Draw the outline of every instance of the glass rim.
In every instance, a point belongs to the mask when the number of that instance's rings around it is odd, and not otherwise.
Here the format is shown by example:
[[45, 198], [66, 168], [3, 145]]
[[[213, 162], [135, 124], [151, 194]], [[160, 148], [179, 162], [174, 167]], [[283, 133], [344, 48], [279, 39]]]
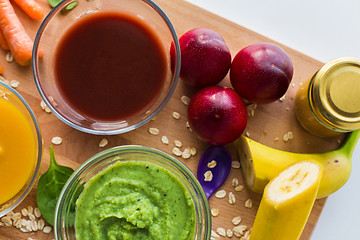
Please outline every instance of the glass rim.
[[83, 173], [90, 168], [100, 162], [105, 158], [124, 152], [148, 153], [163, 157], [171, 164], [175, 166], [176, 172], [178, 172], [186, 178], [196, 192], [195, 200], [197, 199], [202, 209], [201, 211], [204, 215], [205, 222], [203, 223], [208, 232], [205, 232], [205, 239], [210, 239], [211, 233], [211, 222], [210, 207], [205, 192], [197, 179], [190, 169], [183, 163], [169, 154], [161, 150], [151, 147], [140, 145], [122, 145], [104, 150], [94, 155], [81, 164], [73, 173], [66, 182], [59, 196], [56, 206], [54, 226], [54, 231], [55, 239], [63, 239], [62, 230], [63, 208], [65, 207], [65, 203], [70, 190], [77, 184], [76, 182]]
[[54, 114], [57, 117], [66, 124], [71, 127], [75, 129], [86, 133], [98, 135], [115, 135], [125, 133], [133, 130], [145, 124], [155, 117], [165, 106], [169, 101], [174, 92], [177, 85], [180, 73], [181, 61], [181, 56], [180, 45], [178, 37], [176, 33], [175, 29], [170, 20], [163, 10], [155, 3], [151, 0], [138, 0], [146, 3], [155, 10], [164, 21], [170, 31], [173, 41], [175, 49], [176, 55], [176, 63], [174, 71], [172, 76], [173, 80], [170, 86], [171, 86], [163, 101], [161, 103], [154, 111], [138, 122], [132, 125], [123, 128], [112, 130], [97, 130], [84, 127], [74, 123], [65, 117], [56, 110], [49, 101], [45, 95], [41, 86], [40, 81], [38, 77], [37, 63], [39, 48], [40, 39], [44, 30], [51, 19], [54, 15], [62, 10], [64, 6], [68, 5], [68, 3], [76, 1], [77, 0], [63, 0], [53, 8], [45, 17], [37, 31], [34, 41], [32, 52], [32, 70], [35, 83], [37, 89], [42, 99], [49, 108]]
[[21, 102], [25, 107], [31, 118], [35, 129], [36, 137], [38, 146], [37, 153], [36, 165], [30, 181], [26, 188], [19, 198], [14, 202], [7, 208], [4, 210], [0, 212], [0, 217], [5, 215], [19, 205], [26, 197], [32, 189], [38, 176], [39, 175], [42, 161], [43, 148], [42, 143], [42, 137], [40, 127], [36, 117], [27, 101], [22, 97], [23, 96], [10, 86], [0, 81], [0, 86], [2, 86], [14, 94]]

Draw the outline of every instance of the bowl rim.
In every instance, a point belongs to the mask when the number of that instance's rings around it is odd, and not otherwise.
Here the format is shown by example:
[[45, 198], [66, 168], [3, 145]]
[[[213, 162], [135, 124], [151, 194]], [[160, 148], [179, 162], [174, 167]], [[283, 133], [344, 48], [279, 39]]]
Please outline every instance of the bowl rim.
[[114, 155], [114, 153], [128, 152], [133, 152], [135, 151], [139, 153], [143, 152], [165, 157], [164, 161], [168, 161], [171, 164], [175, 165], [176, 171], [179, 171], [184, 177], [190, 181], [191, 185], [196, 192], [197, 195], [195, 196], [201, 206], [204, 217], [204, 227], [208, 230], [205, 234], [204, 239], [210, 239], [211, 233], [211, 225], [212, 223], [210, 211], [210, 206], [208, 200], [204, 191], [201, 185], [195, 176], [189, 168], [183, 163], [179, 160], [173, 156], [163, 151], [156, 148], [142, 145], [121, 145], [104, 150], [94, 155], [81, 164], [80, 166], [76, 168], [72, 175], [68, 179], [59, 195], [58, 200], [56, 206], [54, 226], [54, 233], [55, 239], [64, 239], [62, 233], [63, 235], [62, 220], [63, 214], [61, 210], [64, 208], [65, 204], [64, 200], [66, 199], [70, 189], [73, 187], [80, 175], [86, 171], [90, 167], [100, 162], [105, 158]]
[[155, 117], [165, 106], [167, 104], [174, 92], [178, 82], [180, 74], [181, 60], [181, 56], [180, 45], [178, 37], [174, 27], [170, 20], [163, 10], [154, 2], [151, 0], [139, 0], [146, 3], [155, 10], [164, 21], [169, 29], [172, 36], [176, 54], [176, 63], [175, 68], [172, 75], [174, 80], [171, 84], [171, 86], [166, 96], [159, 106], [155, 109], [148, 115], [144, 118], [138, 122], [132, 125], [123, 128], [112, 130], [96, 130], [84, 127], [76, 124], [69, 120], [57, 111], [48, 100], [46, 96], [41, 87], [40, 81], [37, 74], [37, 62], [39, 49], [39, 45], [40, 39], [45, 28], [53, 16], [54, 15], [59, 12], [67, 5], [72, 2], [74, 2], [77, 0], [63, 0], [58, 4], [46, 15], [38, 29], [34, 41], [32, 52], [32, 70], [35, 84], [41, 97], [44, 102], [50, 109], [54, 114], [57, 117], [66, 124], [71, 127], [80, 131], [91, 134], [100, 135], [115, 135], [125, 133], [133, 130], [145, 124]]
[[31, 118], [35, 128], [35, 132], [38, 146], [37, 149], [38, 152], [37, 155], [36, 165], [33, 174], [29, 183], [24, 191], [21, 195], [16, 201], [11, 204], [11, 206], [0, 212], [0, 217], [5, 215], [8, 213], [20, 204], [27, 196], [32, 189], [39, 175], [42, 163], [43, 147], [42, 137], [40, 127], [36, 117], [30, 106], [27, 102], [22, 96], [22, 95], [10, 86], [0, 81], [0, 86], [4, 87], [5, 88], [11, 92], [20, 100], [27, 110]]

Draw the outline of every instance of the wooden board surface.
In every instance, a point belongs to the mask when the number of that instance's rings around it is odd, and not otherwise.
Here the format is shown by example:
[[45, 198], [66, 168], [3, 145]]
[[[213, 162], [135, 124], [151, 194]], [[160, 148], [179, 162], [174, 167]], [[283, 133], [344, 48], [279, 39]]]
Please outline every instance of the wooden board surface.
[[[252, 139], [259, 141], [275, 148], [296, 152], [320, 152], [336, 148], [338, 138], [323, 139], [313, 136], [302, 129], [296, 119], [293, 105], [294, 97], [300, 83], [308, 79], [323, 64], [289, 48], [278, 44], [288, 53], [294, 64], [294, 78], [283, 102], [278, 101], [271, 104], [259, 106], [255, 111], [255, 115], [249, 118], [248, 125], [246, 129]], [[103, 136], [90, 135], [74, 130], [60, 121], [52, 114], [45, 113], [40, 106], [41, 100], [34, 83], [32, 75], [31, 67], [21, 67], [14, 63], [6, 63], [5, 58], [6, 52], [0, 51], [0, 60], [5, 69], [4, 77], [10, 80], [15, 79], [21, 82], [17, 89], [29, 103], [38, 119], [42, 132], [44, 143], [43, 163], [41, 173], [45, 172], [49, 165], [49, 149], [52, 137], [59, 136], [63, 139], [63, 143], [54, 147], [58, 162], [75, 168], [91, 156], [103, 150], [98, 146]], [[150, 146], [171, 153], [174, 140], [180, 140], [184, 146], [196, 147], [197, 151], [196, 155], [187, 160], [178, 158], [184, 163], [195, 173], [200, 156], [209, 146], [199, 140], [186, 128], [186, 107], [180, 100], [181, 96], [192, 96], [196, 91], [185, 85], [180, 81], [173, 96], [167, 105], [156, 118], [140, 128], [122, 135], [106, 137], [110, 143], [104, 148], [110, 148], [118, 145], [135, 144]], [[171, 20], [179, 36], [191, 29], [197, 27], [203, 27], [213, 29], [223, 36], [233, 56], [243, 47], [258, 42], [275, 42], [247, 29], [181, 0], [155, 0]], [[227, 198], [223, 199], [209, 198], [210, 208], [216, 208], [220, 210], [219, 216], [212, 218], [213, 229], [220, 227], [227, 229], [233, 227], [231, 221], [234, 216], [242, 216], [242, 223], [250, 228], [254, 220], [261, 196], [246, 189], [236, 193], [231, 185], [232, 178], [238, 178], [241, 184], [243, 183], [240, 169], [232, 169], [229, 177], [221, 188], [235, 193], [236, 204], [230, 205]], [[22, 233], [16, 228], [0, 227], [0, 239], [26, 239], [30, 236], [34, 239], [53, 239], [53, 234], [35, 233]], [[320, 215], [326, 199], [321, 199], [316, 202], [301, 239], [309, 239]], [[41, 22], [31, 19], [15, 6], [16, 11], [27, 31], [33, 39]], [[29, 205], [36, 206], [36, 186], [24, 201], [15, 211], [19, 211]], [[289, 131], [293, 131], [294, 139], [286, 143], [281, 140], [283, 135]], [[150, 127], [157, 127], [161, 131], [157, 137], [147, 133]], [[252, 199], [253, 205], [251, 209], [245, 208], [244, 204], [247, 199]], [[167, 136], [170, 141], [169, 145], [162, 144], [160, 140], [163, 135]], [[178, 121], [171, 116], [174, 111], [181, 113], [181, 117]], [[225, 146], [231, 151], [233, 159], [237, 159], [232, 145]], [[46, 9], [51, 11], [46, 0], [39, 0]], [[230, 86], [228, 75], [220, 85]], [[277, 137], [280, 141], [274, 141]]]

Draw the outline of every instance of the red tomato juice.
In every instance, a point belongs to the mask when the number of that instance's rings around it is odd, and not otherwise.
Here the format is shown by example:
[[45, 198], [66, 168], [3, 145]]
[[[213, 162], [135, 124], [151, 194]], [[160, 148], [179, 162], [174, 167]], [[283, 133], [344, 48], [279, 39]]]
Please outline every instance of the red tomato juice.
[[112, 121], [125, 120], [147, 109], [154, 101], [160, 93], [165, 82], [167, 65], [166, 52], [155, 32], [142, 20], [126, 14], [111, 12], [99, 12], [82, 17], [69, 28], [61, 39], [57, 47], [55, 57], [55, 68], [56, 84], [62, 97], [74, 110], [83, 116], [96, 121]]

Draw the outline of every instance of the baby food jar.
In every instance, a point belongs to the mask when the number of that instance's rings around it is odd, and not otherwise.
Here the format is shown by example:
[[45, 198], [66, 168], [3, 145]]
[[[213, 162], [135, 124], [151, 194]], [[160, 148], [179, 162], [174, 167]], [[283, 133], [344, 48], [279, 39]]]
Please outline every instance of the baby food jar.
[[295, 101], [295, 107], [297, 118], [304, 128], [315, 135], [323, 137], [335, 136], [341, 133], [353, 131], [360, 128], [360, 59], [349, 57], [342, 57], [330, 61], [317, 71], [308, 81], [301, 85], [297, 93]]

